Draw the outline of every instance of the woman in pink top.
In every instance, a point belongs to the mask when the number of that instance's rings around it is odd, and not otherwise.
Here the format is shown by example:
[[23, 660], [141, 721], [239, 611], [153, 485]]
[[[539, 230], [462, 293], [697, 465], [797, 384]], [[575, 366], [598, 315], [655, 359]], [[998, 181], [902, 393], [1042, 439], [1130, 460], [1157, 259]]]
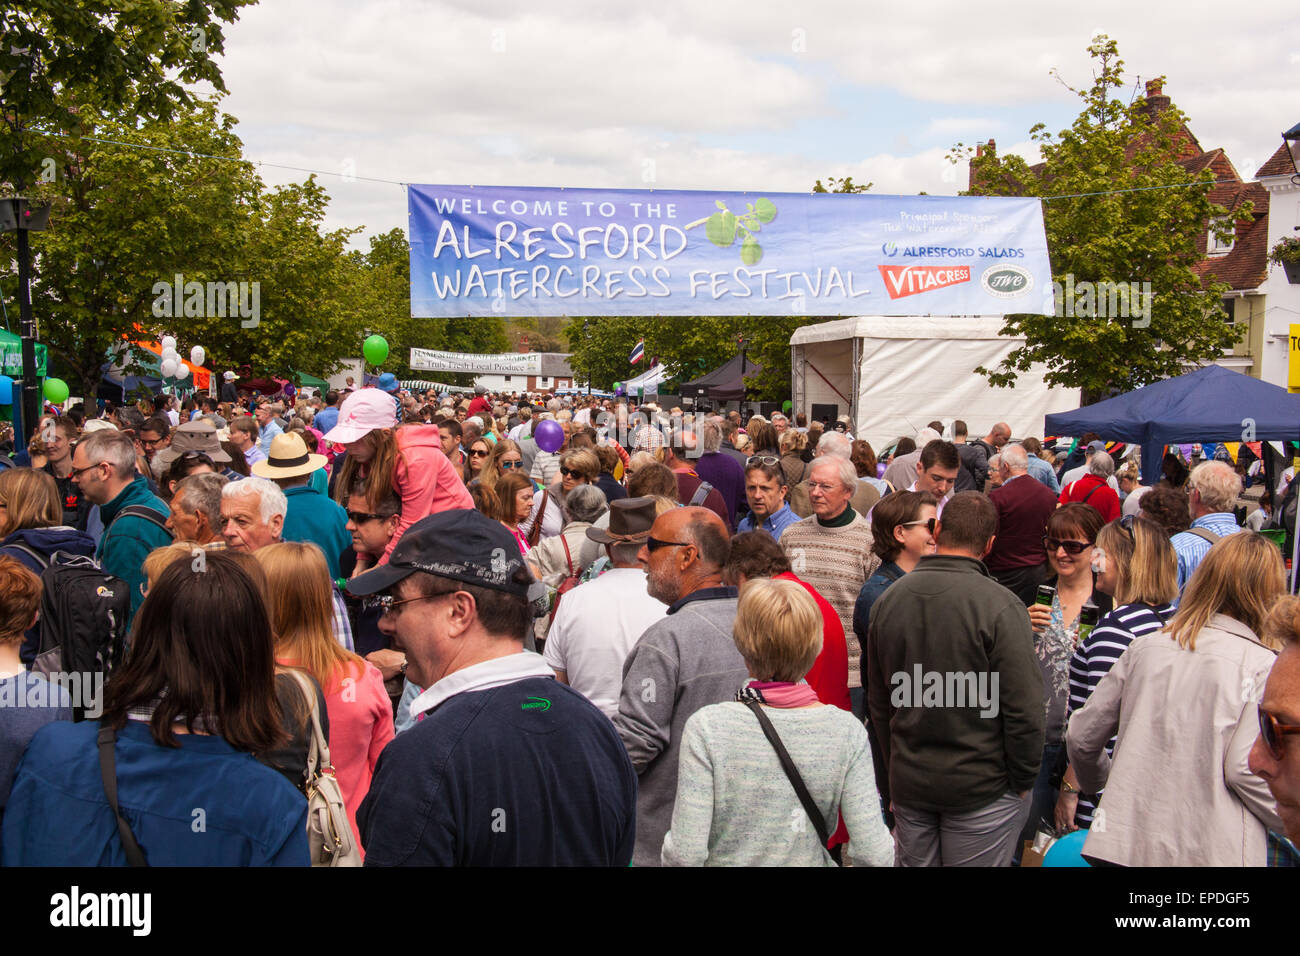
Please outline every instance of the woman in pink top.
[[442, 452], [438, 429], [430, 425], [404, 425], [397, 428], [395, 403], [389, 394], [377, 388], [367, 388], [353, 393], [341, 404], [337, 425], [324, 435], [324, 441], [343, 444], [348, 453], [336, 482], [336, 499], [343, 506], [355, 475], [367, 478], [367, 497], [372, 510], [385, 495], [384, 489], [391, 488], [402, 501], [401, 519], [380, 563], [385, 562], [409, 525], [431, 514], [450, 509], [473, 509], [473, 500], [452, 464]]
[[379, 669], [341, 646], [334, 637], [330, 578], [325, 558], [316, 544], [288, 541], [259, 549], [255, 554], [267, 577], [267, 596], [278, 664], [300, 668], [315, 677], [325, 695], [330, 755], [358, 849], [361, 845], [356, 824], [356, 811], [368, 791], [378, 756], [395, 735], [392, 706]]

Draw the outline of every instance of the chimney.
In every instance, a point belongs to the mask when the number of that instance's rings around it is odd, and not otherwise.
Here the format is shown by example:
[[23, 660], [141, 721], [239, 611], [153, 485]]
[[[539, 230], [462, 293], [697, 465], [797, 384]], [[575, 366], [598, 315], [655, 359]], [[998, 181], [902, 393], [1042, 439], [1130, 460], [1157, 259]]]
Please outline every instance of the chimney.
[[986, 151], [990, 155], [996, 155], [996, 144], [995, 140], [991, 138], [986, 144], [976, 144], [976, 158], [982, 157]]
[[1146, 99], [1145, 112], [1154, 117], [1162, 112], [1171, 105], [1171, 98], [1163, 93], [1163, 79], [1148, 80], [1145, 85], [1146, 93]]

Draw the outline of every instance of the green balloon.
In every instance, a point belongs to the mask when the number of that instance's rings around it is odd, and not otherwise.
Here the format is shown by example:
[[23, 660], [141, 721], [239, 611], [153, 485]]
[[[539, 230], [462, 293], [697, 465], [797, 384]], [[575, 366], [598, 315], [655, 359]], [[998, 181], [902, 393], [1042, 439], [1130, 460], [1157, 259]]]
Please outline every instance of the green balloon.
[[68, 385], [64, 380], [57, 378], [47, 378], [44, 383], [43, 390], [44, 397], [50, 402], [56, 404], [61, 404], [67, 400], [70, 393]]
[[783, 412], [788, 413], [792, 410], [792, 400], [787, 400], [783, 402], [782, 408]]
[[363, 345], [363, 354], [367, 362], [377, 366], [383, 364], [389, 353], [389, 345], [384, 337], [376, 334], [367, 337]]
[[614, 389], [617, 390], [623, 387], [623, 382], [615, 382], [614, 385]]

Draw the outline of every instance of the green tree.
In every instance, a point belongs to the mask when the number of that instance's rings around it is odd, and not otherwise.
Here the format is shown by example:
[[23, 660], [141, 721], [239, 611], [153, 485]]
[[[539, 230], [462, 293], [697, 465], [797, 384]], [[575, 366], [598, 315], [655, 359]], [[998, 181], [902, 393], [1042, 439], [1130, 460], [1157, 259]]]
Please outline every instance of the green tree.
[[[17, 0], [0, 7], [0, 180], [21, 191], [40, 177], [44, 159], [49, 156], [43, 138], [33, 134], [34, 127], [49, 132], [83, 133], [83, 117], [106, 112], [164, 121], [195, 100], [191, 85], [204, 81], [223, 93], [225, 88], [214, 56], [224, 51], [223, 25], [234, 22], [240, 9], [255, 0], [137, 0], [123, 4], [53, 0]], [[75, 101], [83, 110], [68, 109]]]
[[854, 184], [852, 177], [832, 177], [827, 177], [826, 184], [820, 179], [815, 182], [812, 192], [817, 193], [847, 193], [858, 194], [868, 192], [875, 183], [871, 182], [863, 184]]
[[1006, 386], [1034, 363], [1046, 364], [1048, 384], [1083, 388], [1086, 402], [1103, 396], [1111, 389], [1127, 390], [1180, 373], [1186, 364], [1214, 359], [1235, 343], [1238, 334], [1225, 324], [1220, 301], [1227, 285], [1212, 281], [1203, 283], [1192, 268], [1201, 258], [1196, 242], [1211, 221], [1227, 212], [1207, 199], [1213, 178], [1208, 169], [1194, 176], [1177, 162], [1186, 117], [1172, 106], [1156, 112], [1142, 98], [1126, 104], [1115, 94], [1126, 86], [1116, 42], [1099, 34], [1088, 48], [1097, 65], [1092, 87], [1075, 91], [1084, 107], [1072, 126], [1054, 137], [1039, 123], [1030, 132], [1041, 145], [1043, 163], [1032, 167], [1017, 155], [999, 156], [990, 150], [972, 158], [972, 149], [958, 143], [948, 156], [952, 162], [970, 161], [972, 195], [1044, 196], [1044, 219], [1054, 278], [1064, 287], [1067, 282], [1150, 283], [1149, 319], [1140, 301], [1129, 303], [1130, 318], [1097, 315], [1053, 316], [1019, 314], [1007, 316], [1002, 334], [1023, 336], [1026, 340], [995, 369], [978, 369], [993, 385]]

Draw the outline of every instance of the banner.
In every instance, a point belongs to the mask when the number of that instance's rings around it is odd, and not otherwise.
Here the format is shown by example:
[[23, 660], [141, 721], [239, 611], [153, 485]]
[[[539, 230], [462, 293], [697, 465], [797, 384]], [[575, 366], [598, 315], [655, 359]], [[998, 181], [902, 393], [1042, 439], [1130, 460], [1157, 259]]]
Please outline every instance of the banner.
[[532, 375], [541, 375], [541, 357], [539, 353], [511, 353], [495, 354], [463, 353], [411, 348], [409, 366], [413, 369], [447, 372], [498, 373]]
[[411, 185], [409, 189], [411, 316], [796, 315], [1002, 315], [1006, 313], [1054, 313], [1053, 290], [1040, 202], [1024, 198], [487, 187]]

